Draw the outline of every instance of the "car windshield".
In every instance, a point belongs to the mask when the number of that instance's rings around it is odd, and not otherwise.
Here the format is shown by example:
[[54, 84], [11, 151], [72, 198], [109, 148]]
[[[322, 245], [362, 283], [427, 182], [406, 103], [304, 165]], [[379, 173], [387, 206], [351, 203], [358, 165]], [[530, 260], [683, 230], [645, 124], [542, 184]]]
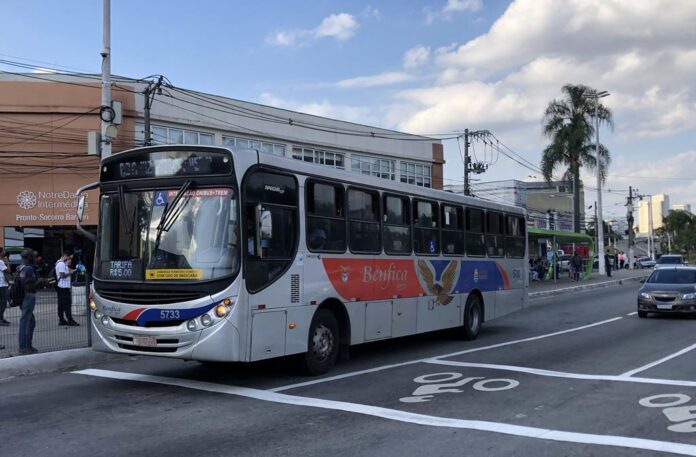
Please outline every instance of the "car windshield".
[[653, 272], [647, 282], [650, 283], [675, 284], [696, 284], [696, 270], [688, 269], [660, 269]]
[[678, 256], [664, 256], [659, 259], [657, 263], [662, 264], [682, 264], [683, 262], [682, 257]]
[[[137, 192], [121, 192], [102, 195], [100, 207], [100, 237], [98, 245], [95, 276], [102, 279], [153, 280], [207, 280], [235, 274], [239, 266], [238, 206], [235, 190], [227, 188], [180, 190], [173, 189]], [[177, 194], [181, 194], [177, 202]]]

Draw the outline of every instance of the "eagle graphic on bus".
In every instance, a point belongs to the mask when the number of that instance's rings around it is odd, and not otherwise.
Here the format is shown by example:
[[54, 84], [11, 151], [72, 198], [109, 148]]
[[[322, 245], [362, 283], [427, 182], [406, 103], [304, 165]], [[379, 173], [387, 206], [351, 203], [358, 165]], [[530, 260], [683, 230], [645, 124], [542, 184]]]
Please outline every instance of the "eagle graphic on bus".
[[454, 260], [449, 263], [440, 276], [440, 280], [436, 281], [434, 272], [429, 261], [422, 260], [417, 261], [420, 277], [425, 284], [426, 294], [434, 296], [436, 304], [446, 306], [454, 299], [454, 295], [450, 295], [454, 289], [458, 278], [458, 268], [459, 262]]

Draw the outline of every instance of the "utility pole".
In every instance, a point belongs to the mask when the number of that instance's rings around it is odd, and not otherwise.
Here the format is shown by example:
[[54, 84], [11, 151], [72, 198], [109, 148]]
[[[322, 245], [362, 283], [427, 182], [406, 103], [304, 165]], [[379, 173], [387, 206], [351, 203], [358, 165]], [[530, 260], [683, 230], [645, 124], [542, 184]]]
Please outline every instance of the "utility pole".
[[111, 156], [112, 148], [111, 139], [108, 134], [108, 128], [112, 123], [104, 119], [103, 111], [107, 108], [113, 113], [112, 105], [111, 82], [111, 69], [110, 60], [111, 56], [110, 43], [110, 0], [103, 0], [103, 48], [101, 52], [102, 60], [102, 79], [101, 108], [100, 112], [101, 122], [101, 159], [106, 158]]
[[469, 131], [467, 127], [464, 134], [464, 187], [463, 192], [464, 190], [464, 195], [469, 196], [470, 194], [470, 188], [469, 177], [470, 171], [469, 166], [470, 162], [469, 153]]
[[653, 225], [652, 202], [652, 195], [650, 195], [648, 201], [649, 223], [649, 240], [648, 238], [649, 246], [649, 250], [651, 259], [655, 260], [654, 247]]
[[633, 246], [634, 244], [634, 234], [633, 225], [634, 221], [633, 212], [633, 200], [634, 198], [632, 186], [629, 186], [629, 194], [627, 204], [627, 212], [628, 234], [628, 261], [629, 269], [633, 268], [634, 260], [633, 262], [634, 256]]
[[155, 95], [161, 92], [161, 87], [163, 80], [163, 76], [160, 75], [156, 83], [149, 82], [144, 91], [145, 100], [144, 111], [144, 146], [152, 146], [151, 131], [151, 108]]
[[[596, 244], [595, 247], [597, 251], [599, 245], [598, 242], [598, 235], [599, 231], [598, 226], [597, 207], [597, 203], [595, 200], [594, 205], [594, 213], [595, 233]], [[599, 252], [597, 255], [599, 256]]]

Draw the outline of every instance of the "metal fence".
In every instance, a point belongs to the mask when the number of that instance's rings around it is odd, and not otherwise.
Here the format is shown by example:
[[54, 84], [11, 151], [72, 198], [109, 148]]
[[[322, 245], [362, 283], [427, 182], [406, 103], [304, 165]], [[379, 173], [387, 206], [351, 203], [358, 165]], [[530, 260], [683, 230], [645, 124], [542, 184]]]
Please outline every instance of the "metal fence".
[[[59, 326], [57, 291], [51, 286], [37, 292], [37, 298], [34, 313], [36, 321], [36, 326], [33, 338], [33, 346], [41, 352], [47, 352], [68, 349], [88, 347], [90, 345], [89, 332], [88, 285], [82, 282], [81, 286], [77, 284], [72, 287], [72, 316], [79, 326]], [[5, 349], [0, 349], [0, 358], [4, 358], [18, 355], [18, 334], [21, 311], [19, 307], [6, 308], [4, 319], [10, 322], [10, 326], [0, 326], [0, 345], [4, 345]]]

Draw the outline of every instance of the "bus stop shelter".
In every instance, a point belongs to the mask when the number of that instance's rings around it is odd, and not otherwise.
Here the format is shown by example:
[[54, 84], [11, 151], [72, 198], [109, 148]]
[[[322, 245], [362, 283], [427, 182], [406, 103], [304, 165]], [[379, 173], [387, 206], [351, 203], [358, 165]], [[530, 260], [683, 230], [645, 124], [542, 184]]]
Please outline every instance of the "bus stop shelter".
[[556, 273], [560, 268], [555, 268], [558, 261], [557, 253], [560, 245], [565, 245], [572, 244], [575, 250], [581, 250], [577, 248], [582, 246], [582, 250], [587, 252], [587, 256], [582, 260], [585, 262], [584, 271], [581, 275], [581, 279], [588, 279], [592, 272], [594, 259], [596, 255], [594, 241], [591, 236], [581, 233], [543, 229], [539, 228], [528, 228], [528, 245], [530, 250], [529, 255], [530, 259], [537, 255], [542, 255], [538, 251], [538, 246], [545, 244], [539, 241], [545, 241], [546, 246], [550, 246], [552, 255], [545, 254], [549, 263], [549, 267], [546, 279], [558, 280]]

